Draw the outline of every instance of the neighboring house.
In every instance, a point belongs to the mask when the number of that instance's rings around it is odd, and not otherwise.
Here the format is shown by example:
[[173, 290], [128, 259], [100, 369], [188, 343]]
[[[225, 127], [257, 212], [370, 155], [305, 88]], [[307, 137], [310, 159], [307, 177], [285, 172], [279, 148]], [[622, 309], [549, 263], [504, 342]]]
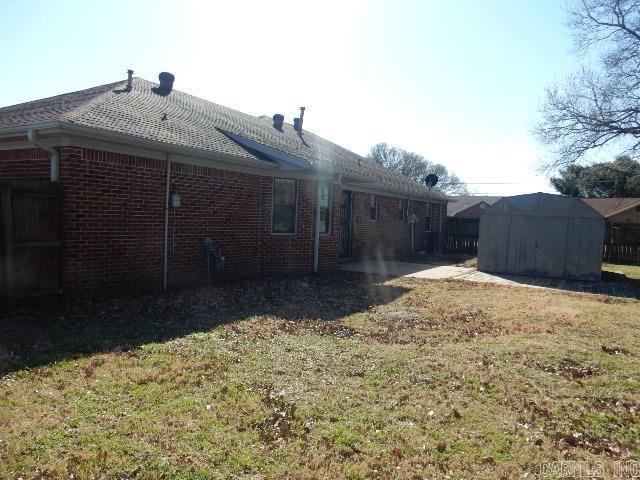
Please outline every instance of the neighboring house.
[[604, 257], [606, 261], [615, 263], [640, 264], [640, 198], [585, 198], [581, 200], [600, 213], [606, 219], [606, 232], [604, 242]]
[[470, 196], [451, 196], [447, 206], [447, 216], [450, 217], [479, 219], [481, 211], [501, 199], [503, 197], [495, 196]]
[[582, 198], [582, 201], [586, 203], [600, 213], [609, 223], [624, 224], [640, 224], [640, 198]]
[[101, 294], [207, 283], [208, 276], [204, 242], [209, 237], [225, 258], [224, 271], [213, 275], [214, 279], [224, 279], [336, 270], [340, 257], [363, 256], [389, 257], [408, 254], [411, 245], [409, 216], [416, 214], [415, 243], [422, 246], [430, 234], [438, 236], [445, 216], [447, 196], [394, 173], [358, 155], [302, 129], [304, 110], [294, 126], [284, 122], [284, 116], [254, 117], [173, 89], [173, 75], [161, 74], [161, 85], [137, 78], [0, 109], [0, 182], [57, 181], [62, 192], [62, 287], [73, 295]]

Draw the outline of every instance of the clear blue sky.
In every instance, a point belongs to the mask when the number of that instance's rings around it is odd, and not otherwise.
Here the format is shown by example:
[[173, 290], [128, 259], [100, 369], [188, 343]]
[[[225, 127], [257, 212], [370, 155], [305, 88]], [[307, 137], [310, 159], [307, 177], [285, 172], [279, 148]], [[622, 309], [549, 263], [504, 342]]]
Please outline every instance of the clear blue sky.
[[[1, 0], [0, 30], [5, 40], [0, 51], [2, 70], [0, 102], [3, 106], [85, 88], [125, 78], [127, 68], [135, 69], [135, 75], [155, 81], [160, 70], [176, 74], [175, 88], [255, 115], [283, 113], [290, 122], [301, 104], [307, 107], [304, 127], [364, 155], [375, 142], [383, 141], [419, 152], [451, 169], [480, 193], [509, 194], [551, 190], [545, 177], [536, 175], [535, 164], [544, 153], [529, 133], [538, 115], [537, 107], [547, 85], [562, 78], [577, 66], [561, 0], [464, 0], [453, 2], [438, 0], [388, 1], [233, 1], [69, 1]], [[510, 185], [482, 185], [481, 182], [506, 182]]]

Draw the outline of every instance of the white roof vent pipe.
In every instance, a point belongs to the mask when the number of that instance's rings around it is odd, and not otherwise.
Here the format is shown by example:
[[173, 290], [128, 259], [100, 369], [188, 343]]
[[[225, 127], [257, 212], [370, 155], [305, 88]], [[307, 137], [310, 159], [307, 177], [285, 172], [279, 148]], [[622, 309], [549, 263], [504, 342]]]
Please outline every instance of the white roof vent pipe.
[[294, 129], [300, 134], [302, 134], [303, 125], [304, 115], [306, 108], [307, 107], [300, 107], [300, 117], [298, 118], [294, 118]]

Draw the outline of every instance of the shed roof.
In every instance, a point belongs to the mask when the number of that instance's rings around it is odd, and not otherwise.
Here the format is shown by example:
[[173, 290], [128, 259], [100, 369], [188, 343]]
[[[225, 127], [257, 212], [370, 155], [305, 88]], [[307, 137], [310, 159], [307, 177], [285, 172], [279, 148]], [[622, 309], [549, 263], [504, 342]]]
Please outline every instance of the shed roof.
[[544, 193], [536, 193], [505, 197], [483, 211], [482, 215], [511, 215], [545, 217], [570, 217], [593, 218], [602, 218], [602, 215], [578, 198]]
[[434, 200], [447, 200], [446, 195], [384, 168], [372, 161], [305, 130], [300, 134], [289, 124], [285, 123], [282, 130], [274, 129], [271, 118], [252, 116], [176, 90], [164, 97], [153, 92], [157, 84], [140, 78], [134, 78], [131, 92], [126, 89], [126, 80], [36, 101], [0, 108], [0, 130], [51, 121], [131, 136], [132, 140], [142, 139], [254, 160], [261, 159], [259, 153], [238, 141], [239, 137], [299, 158], [311, 165], [356, 179], [358, 183], [398, 194], [414, 195]]

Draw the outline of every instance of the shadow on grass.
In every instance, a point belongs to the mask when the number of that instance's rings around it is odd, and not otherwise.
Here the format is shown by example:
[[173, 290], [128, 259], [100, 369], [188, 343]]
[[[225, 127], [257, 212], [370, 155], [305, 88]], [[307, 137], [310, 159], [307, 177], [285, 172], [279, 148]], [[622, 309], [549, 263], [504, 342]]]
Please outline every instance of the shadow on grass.
[[636, 278], [625, 274], [620, 272], [602, 271], [602, 280], [608, 282], [612, 282], [627, 283], [635, 294], [636, 298], [640, 299], [640, 278]]
[[332, 321], [365, 310], [373, 306], [389, 303], [406, 293], [409, 289], [381, 284], [379, 277], [352, 273], [337, 273], [310, 277], [290, 277], [241, 282], [168, 293], [94, 301], [88, 300], [69, 302], [60, 306], [44, 308], [23, 308], [0, 317], [0, 374], [101, 352], [131, 350], [143, 344], [161, 342], [198, 332], [208, 331], [222, 324], [240, 321], [254, 316], [271, 315], [287, 320], [311, 319]]
[[624, 275], [618, 275], [603, 271], [601, 281], [594, 281], [554, 278], [525, 275], [497, 273], [495, 272], [483, 272], [479, 271], [473, 274], [473, 281], [486, 282], [491, 282], [498, 278], [507, 282], [500, 282], [505, 285], [542, 287], [576, 293], [586, 293], [626, 299], [633, 299], [637, 297], [637, 291], [634, 291], [633, 286]]

